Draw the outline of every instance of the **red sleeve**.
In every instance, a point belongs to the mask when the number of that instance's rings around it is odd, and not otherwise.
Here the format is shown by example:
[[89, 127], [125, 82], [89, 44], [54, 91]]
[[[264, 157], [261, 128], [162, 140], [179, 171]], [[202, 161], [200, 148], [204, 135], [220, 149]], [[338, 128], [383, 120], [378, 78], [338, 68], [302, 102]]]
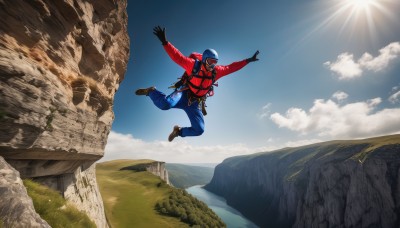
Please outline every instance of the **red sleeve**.
[[190, 74], [194, 65], [195, 61], [194, 59], [184, 56], [182, 53], [169, 42], [163, 47], [172, 60], [183, 68], [184, 68], [187, 73]]
[[243, 61], [234, 62], [226, 66], [222, 66], [218, 65], [215, 67], [216, 72], [217, 72], [216, 76], [216, 80], [220, 79], [222, 77], [232, 73], [241, 69], [248, 64], [246, 60], [241, 60]]

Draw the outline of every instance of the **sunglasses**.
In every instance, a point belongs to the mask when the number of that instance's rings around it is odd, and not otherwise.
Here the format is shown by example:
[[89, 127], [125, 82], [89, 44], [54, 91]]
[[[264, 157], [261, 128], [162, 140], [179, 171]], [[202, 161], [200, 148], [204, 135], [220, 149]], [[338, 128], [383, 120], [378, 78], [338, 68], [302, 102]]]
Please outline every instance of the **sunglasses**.
[[211, 58], [207, 58], [206, 60], [206, 64], [211, 67], [215, 67], [216, 63], [217, 65], [218, 60], [216, 59]]

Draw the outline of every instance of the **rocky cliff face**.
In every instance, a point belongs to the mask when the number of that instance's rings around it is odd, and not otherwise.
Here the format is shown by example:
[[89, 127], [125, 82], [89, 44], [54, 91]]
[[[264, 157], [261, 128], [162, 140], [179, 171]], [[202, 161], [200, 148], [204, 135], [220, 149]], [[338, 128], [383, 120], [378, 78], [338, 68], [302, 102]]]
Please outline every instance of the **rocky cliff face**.
[[[126, 167], [123, 167], [122, 170], [131, 170], [140, 172], [143, 171], [147, 171], [159, 177], [163, 180], [168, 184], [170, 185], [170, 183], [167, 168], [166, 170], [165, 162], [149, 160], [139, 160], [138, 164], [130, 165]], [[117, 162], [120, 160], [116, 160], [113, 162]]]
[[168, 177], [168, 172], [165, 166], [165, 162], [154, 162], [147, 166], [146, 169], [147, 171], [152, 173], [157, 176], [159, 176], [162, 180], [166, 181], [166, 183], [170, 185], [169, 176]]
[[23, 184], [18, 171], [12, 167], [0, 156], [0, 218], [2, 222], [0, 225], [0, 227], [2, 223], [5, 227], [50, 227], [46, 221], [45, 221], [35, 212], [32, 200], [28, 195], [26, 189]]
[[86, 214], [96, 222], [97, 227], [108, 227], [108, 226], [104, 212], [104, 207], [102, 197], [101, 197], [96, 178], [95, 168], [95, 164], [89, 161], [89, 162], [82, 164], [76, 169], [74, 173], [66, 173], [61, 175], [40, 177], [33, 178], [37, 181], [54, 189], [58, 189], [62, 193], [64, 198], [75, 205], [78, 209], [86, 212]]
[[295, 148], [289, 148], [267, 153], [230, 158], [217, 166], [212, 181], [205, 188], [226, 198], [228, 203], [239, 210], [246, 216], [262, 227], [399, 227], [400, 223], [400, 135], [383, 137], [357, 141], [336, 141]]
[[[22, 177], [40, 178], [44, 183], [50, 183], [57, 178], [57, 187], [68, 199], [71, 192], [68, 186], [75, 186], [80, 194], [98, 196], [96, 183], [91, 181], [86, 185], [77, 184], [81, 178], [93, 172], [90, 164], [102, 157], [104, 149], [114, 116], [112, 109], [114, 95], [124, 77], [129, 54], [129, 41], [127, 30], [126, 0], [63, 0], [59, 1], [43, 0], [8, 0], [0, 2], [0, 67], [0, 156], [19, 171]], [[94, 190], [91, 194], [81, 189], [90, 186]], [[97, 205], [88, 211], [102, 210]], [[105, 214], [97, 216], [103, 221]], [[96, 223], [100, 226], [106, 223], [102, 222]], [[82, 208], [91, 208], [87, 205]], [[98, 220], [95, 215], [94, 220]]]

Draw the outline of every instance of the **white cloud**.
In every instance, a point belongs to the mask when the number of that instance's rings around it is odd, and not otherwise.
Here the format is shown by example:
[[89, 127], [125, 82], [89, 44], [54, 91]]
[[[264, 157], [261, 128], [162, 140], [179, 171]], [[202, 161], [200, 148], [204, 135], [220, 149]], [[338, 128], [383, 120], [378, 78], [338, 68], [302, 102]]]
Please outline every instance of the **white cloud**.
[[313, 105], [308, 112], [298, 108], [290, 108], [285, 115], [279, 113], [275, 113], [270, 116], [271, 120], [280, 127], [284, 127], [303, 134], [315, 133], [321, 136], [352, 138], [371, 137], [381, 135], [396, 133], [400, 133], [400, 108], [390, 109], [376, 110], [378, 105], [383, 101], [380, 97], [362, 102], [358, 102], [341, 105], [331, 100], [327, 100], [319, 99], [315, 100]]
[[362, 70], [359, 64], [355, 62], [354, 63], [353, 54], [345, 53], [343, 53], [338, 56], [337, 61], [332, 63], [329, 61], [324, 63], [324, 65], [328, 66], [330, 70], [338, 74], [339, 75], [339, 79], [348, 79], [352, 78], [359, 77], [362, 75]]
[[336, 73], [339, 77], [339, 79], [349, 79], [361, 76], [364, 70], [367, 70], [376, 72], [384, 70], [389, 64], [393, 60], [399, 57], [400, 53], [400, 42], [394, 42], [379, 50], [379, 55], [375, 57], [368, 53], [364, 53], [361, 58], [356, 61], [355, 62], [353, 54], [347, 53], [347, 52], [340, 54], [335, 62], [331, 62], [329, 61], [324, 63], [330, 70]]
[[342, 91], [339, 91], [335, 92], [332, 96], [332, 98], [334, 98], [339, 101], [342, 101], [348, 98], [348, 94]]
[[379, 56], [375, 57], [368, 53], [364, 53], [362, 57], [358, 61], [360, 65], [369, 70], [377, 72], [382, 70], [388, 66], [389, 62], [398, 57], [400, 53], [400, 42], [394, 42], [379, 50], [380, 54]]
[[111, 131], [109, 135], [104, 157], [99, 162], [110, 160], [121, 159], [150, 159], [168, 162], [183, 163], [199, 163], [203, 162], [212, 163], [217, 163], [222, 162], [225, 158], [240, 155], [250, 154], [263, 151], [270, 151], [278, 148], [273, 146], [258, 148], [250, 148], [243, 144], [238, 143], [236, 144], [221, 146], [223, 145], [207, 146], [195, 146], [191, 145], [182, 138], [178, 138], [172, 142], [160, 141], [147, 142], [136, 138], [129, 134], [123, 134]]
[[310, 123], [309, 115], [308, 117], [307, 113], [303, 110], [298, 108], [291, 108], [286, 112], [286, 116], [284, 116], [278, 113], [275, 113], [270, 116], [271, 120], [281, 127], [285, 127], [295, 131], [302, 131], [304, 128], [305, 130]]
[[397, 92], [390, 96], [388, 100], [393, 104], [399, 103], [400, 101], [400, 91]]

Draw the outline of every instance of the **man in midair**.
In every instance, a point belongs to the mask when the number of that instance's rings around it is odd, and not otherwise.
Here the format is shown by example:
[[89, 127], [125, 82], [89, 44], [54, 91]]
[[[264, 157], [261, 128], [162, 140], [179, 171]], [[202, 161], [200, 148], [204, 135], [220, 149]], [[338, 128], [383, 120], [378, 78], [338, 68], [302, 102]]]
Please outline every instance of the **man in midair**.
[[144, 95], [149, 96], [155, 105], [162, 110], [167, 110], [171, 108], [176, 108], [184, 110], [187, 114], [191, 123], [191, 127], [184, 127], [174, 126], [172, 131], [168, 138], [170, 142], [176, 137], [198, 136], [204, 133], [204, 117], [205, 113], [204, 104], [206, 97], [213, 93], [213, 84], [222, 77], [239, 70], [251, 62], [258, 61], [259, 50], [251, 57], [225, 66], [217, 65], [218, 59], [218, 53], [213, 49], [208, 49], [204, 51], [202, 55], [194, 52], [189, 58], [185, 56], [169, 42], [167, 41], [165, 29], [158, 26], [154, 28], [154, 34], [158, 37], [167, 53], [173, 61], [185, 69], [185, 73], [181, 80], [175, 84], [175, 91], [169, 95], [165, 95], [154, 87], [136, 90], [136, 95]]

